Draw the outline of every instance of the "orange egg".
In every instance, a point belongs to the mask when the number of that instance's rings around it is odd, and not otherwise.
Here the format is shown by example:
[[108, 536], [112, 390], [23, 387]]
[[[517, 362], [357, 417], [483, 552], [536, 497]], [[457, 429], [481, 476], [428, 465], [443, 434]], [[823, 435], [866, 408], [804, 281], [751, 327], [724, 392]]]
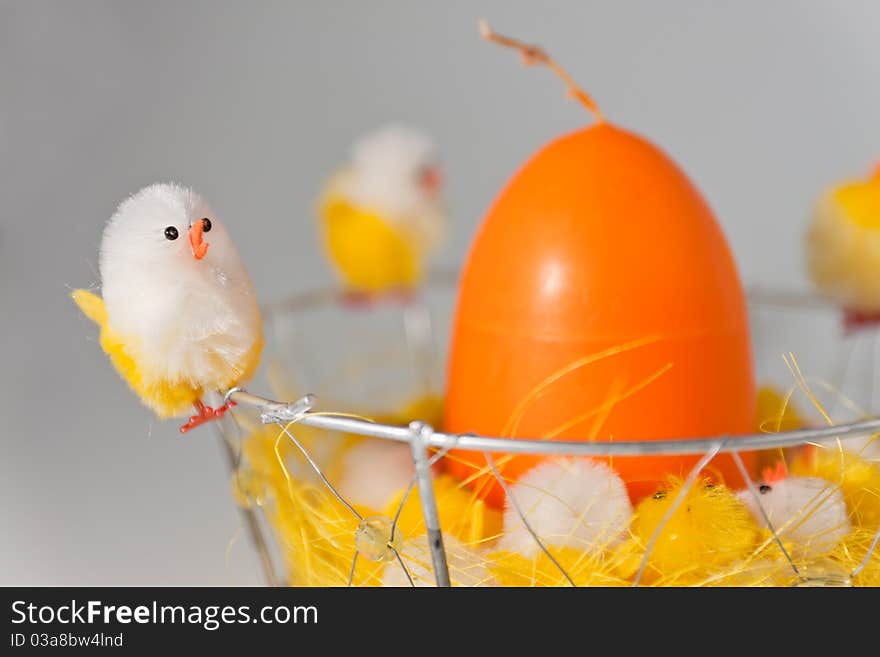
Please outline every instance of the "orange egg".
[[[729, 247], [708, 205], [688, 178], [670, 158], [645, 139], [603, 121], [548, 143], [514, 175], [488, 212], [473, 243], [461, 277], [449, 359], [444, 424], [446, 431], [499, 436], [608, 441], [702, 437], [751, 432], [755, 415], [755, 393], [744, 295]], [[685, 476], [699, 456], [616, 457], [610, 462], [626, 482], [635, 502], [670, 475]], [[446, 460], [447, 471], [469, 482], [491, 505], [503, 505], [503, 491], [486, 471], [486, 460], [477, 453], [456, 451]], [[504, 477], [514, 480], [542, 457], [494, 455]], [[742, 481], [730, 456], [719, 455], [705, 472], [737, 487]], [[752, 455], [742, 455], [750, 468]]]

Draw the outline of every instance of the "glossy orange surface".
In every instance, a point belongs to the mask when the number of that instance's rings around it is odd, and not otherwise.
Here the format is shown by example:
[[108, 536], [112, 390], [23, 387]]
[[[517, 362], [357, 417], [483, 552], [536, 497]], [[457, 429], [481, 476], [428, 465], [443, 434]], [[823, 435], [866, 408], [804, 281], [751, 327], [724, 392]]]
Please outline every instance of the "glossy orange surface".
[[[710, 436], [752, 432], [755, 414], [755, 396], [745, 300], [731, 252], [710, 208], [688, 178], [668, 156], [644, 139], [603, 121], [553, 141], [531, 158], [508, 183], [489, 210], [472, 245], [461, 278], [448, 367], [444, 428], [449, 431], [523, 437], [610, 441]], [[699, 457], [618, 457], [611, 462], [627, 483], [634, 501], [648, 493], [669, 474], [684, 475]], [[478, 453], [456, 452], [446, 459], [446, 470], [471, 482], [492, 505], [502, 506], [504, 493], [488, 474], [478, 475], [487, 463]], [[504, 477], [513, 480], [541, 457], [495, 455]], [[742, 481], [730, 457], [720, 455], [706, 471], [735, 486]]]

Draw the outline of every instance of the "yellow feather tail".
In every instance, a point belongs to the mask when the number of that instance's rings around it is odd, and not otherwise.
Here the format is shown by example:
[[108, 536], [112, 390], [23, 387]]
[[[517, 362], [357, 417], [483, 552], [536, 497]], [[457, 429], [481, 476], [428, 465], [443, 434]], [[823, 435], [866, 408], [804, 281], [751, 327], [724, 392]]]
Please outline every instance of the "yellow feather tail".
[[71, 293], [71, 297], [83, 313], [90, 319], [103, 329], [107, 323], [107, 314], [104, 302], [99, 296], [85, 289], [76, 289]]
[[164, 418], [181, 414], [201, 397], [202, 390], [185, 381], [145, 380], [144, 373], [139, 365], [126, 349], [126, 341], [113, 333], [108, 326], [108, 317], [103, 299], [93, 293], [82, 289], [76, 289], [71, 294], [74, 301], [84, 314], [100, 327], [100, 345], [109, 358], [118, 373], [147, 406], [155, 411], [159, 417]]

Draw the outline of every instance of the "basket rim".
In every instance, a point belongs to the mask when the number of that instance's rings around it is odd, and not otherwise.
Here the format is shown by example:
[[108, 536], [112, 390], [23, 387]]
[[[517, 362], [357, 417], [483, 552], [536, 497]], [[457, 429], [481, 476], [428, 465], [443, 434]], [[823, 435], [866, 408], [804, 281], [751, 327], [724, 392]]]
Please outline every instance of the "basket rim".
[[[788, 287], [757, 284], [744, 284], [743, 289], [745, 296], [749, 303], [770, 307], [819, 311], [838, 310], [833, 300], [814, 291]], [[284, 298], [263, 305], [262, 310], [267, 317], [274, 318], [280, 314], [299, 311], [343, 301], [346, 297], [345, 291], [339, 287], [327, 285], [292, 294]], [[448, 267], [431, 269], [422, 286], [426, 288], [434, 288], [456, 284], [461, 273], [461, 267]]]
[[316, 428], [412, 444], [417, 440], [427, 447], [482, 452], [525, 453], [543, 455], [597, 456], [680, 455], [704, 454], [710, 451], [725, 452], [790, 447], [872, 435], [880, 432], [880, 417], [810, 429], [802, 429], [772, 433], [762, 433], [654, 440], [627, 440], [610, 442], [594, 441], [566, 441], [528, 437], [520, 438], [485, 436], [474, 433], [448, 433], [434, 430], [430, 425], [420, 421], [415, 421], [406, 426], [366, 421], [328, 412], [314, 412], [315, 395], [307, 395], [293, 402], [279, 402], [255, 395], [241, 388], [233, 388], [226, 395], [226, 399], [259, 410], [261, 422], [265, 424], [299, 424]]
[[[590, 440], [558, 440], [535, 437], [518, 437], [488, 436], [475, 433], [449, 433], [436, 430], [424, 422], [416, 421], [407, 426], [377, 423], [323, 411], [319, 413], [312, 411], [316, 397], [310, 394], [292, 402], [279, 402], [252, 394], [241, 388], [234, 388], [225, 394], [227, 399], [257, 409], [263, 423], [297, 423], [316, 428], [412, 444], [416, 435], [425, 446], [440, 449], [456, 449], [474, 452], [501, 452], [522, 454], [588, 456], [695, 455], [711, 451], [724, 452], [791, 447], [814, 443], [820, 444], [842, 439], [863, 437], [880, 433], [880, 418], [872, 416], [860, 420], [821, 427], [768, 433], [670, 438], [656, 440], [628, 439], [609, 442]], [[813, 292], [763, 285], [746, 285], [743, 290], [749, 303], [770, 307], [823, 311], [836, 308], [830, 300]], [[264, 313], [270, 318], [342, 302], [346, 293], [338, 287], [327, 286], [292, 295], [283, 300], [264, 306]], [[454, 285], [460, 274], [460, 268], [432, 269], [424, 285], [429, 288]]]

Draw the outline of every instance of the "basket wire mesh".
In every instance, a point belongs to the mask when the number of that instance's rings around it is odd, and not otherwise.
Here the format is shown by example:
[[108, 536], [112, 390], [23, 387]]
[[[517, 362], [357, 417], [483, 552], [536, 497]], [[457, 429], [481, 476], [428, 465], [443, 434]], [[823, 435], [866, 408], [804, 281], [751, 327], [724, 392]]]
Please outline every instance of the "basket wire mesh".
[[[640, 585], [653, 545], [669, 518], [683, 502], [703, 471], [719, 453], [730, 453], [788, 566], [796, 584], [815, 584], [817, 579], [801, 573], [762, 505], [761, 498], [740, 457], [740, 451], [831, 444], [855, 438], [869, 439], [880, 431], [880, 418], [870, 417], [824, 427], [744, 435], [695, 437], [671, 440], [564, 441], [446, 433], [421, 420], [402, 425], [367, 420], [349, 414], [316, 410], [316, 395], [308, 394], [292, 401], [275, 401], [237, 387], [226, 392], [226, 400], [257, 411], [261, 424], [276, 426], [301, 454], [322, 483], [357, 521], [354, 552], [347, 584], [351, 585], [359, 558], [368, 553], [371, 560], [396, 560], [410, 585], [416, 585], [412, 574], [400, 555], [397, 528], [401, 511], [414, 489], [418, 493], [430, 557], [430, 568], [437, 586], [451, 586], [448, 558], [433, 483], [432, 466], [452, 449], [481, 453], [537, 547], [571, 586], [576, 583], [534, 530], [496, 465], [490, 453], [601, 457], [686, 454], [702, 456], [691, 470], [648, 544], [632, 583]], [[407, 444], [410, 448], [414, 474], [393, 518], [365, 518], [343, 494], [296, 436], [295, 425]], [[420, 297], [404, 300], [402, 305], [404, 339], [417, 386], [426, 391], [436, 388], [433, 372], [437, 362], [431, 315]], [[830, 305], [809, 295], [754, 288], [748, 292], [751, 308], [792, 309], [799, 312], [828, 311]], [[338, 303], [341, 297], [338, 291], [328, 290], [301, 295], [267, 309], [267, 317], [272, 324], [288, 315], [307, 312]], [[276, 585], [281, 579], [276, 571], [266, 535], [255, 508], [243, 508], [246, 527], [259, 554], [268, 585]], [[241, 463], [241, 430], [235, 418], [218, 426], [233, 470]], [[847, 584], [865, 568], [880, 542], [880, 529], [876, 531], [863, 559], [849, 573], [820, 578], [822, 584]], [[440, 273], [431, 276], [432, 285], [447, 286], [455, 279], [455, 273]]]

